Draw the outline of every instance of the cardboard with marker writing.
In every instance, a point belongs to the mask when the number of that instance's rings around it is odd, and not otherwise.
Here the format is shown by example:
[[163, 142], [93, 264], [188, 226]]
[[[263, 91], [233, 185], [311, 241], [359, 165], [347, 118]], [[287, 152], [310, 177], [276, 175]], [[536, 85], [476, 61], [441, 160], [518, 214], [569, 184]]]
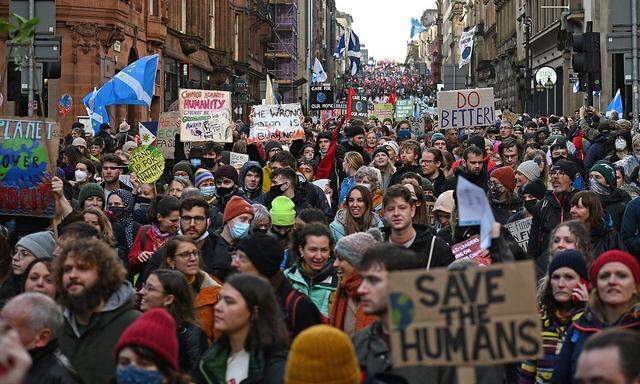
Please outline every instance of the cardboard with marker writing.
[[493, 88], [480, 88], [476, 89], [471, 89], [448, 91], [440, 91], [437, 95], [437, 108], [439, 119], [439, 125], [441, 130], [464, 128], [476, 126], [486, 126], [493, 125], [495, 121], [496, 115], [494, 108], [494, 92]]
[[444, 269], [403, 271], [393, 272], [389, 275], [390, 306], [389, 311], [390, 335], [393, 364], [397, 367], [426, 365], [439, 366], [466, 366], [500, 364], [520, 361], [539, 357], [542, 353], [541, 332], [535, 293], [535, 273], [532, 261], [523, 261], [467, 269], [463, 271], [448, 271]]

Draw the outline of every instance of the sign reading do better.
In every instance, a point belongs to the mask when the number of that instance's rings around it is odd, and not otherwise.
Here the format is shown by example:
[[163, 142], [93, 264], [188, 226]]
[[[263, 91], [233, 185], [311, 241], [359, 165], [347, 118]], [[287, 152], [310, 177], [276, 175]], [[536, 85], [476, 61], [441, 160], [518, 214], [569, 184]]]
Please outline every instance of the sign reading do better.
[[464, 128], [476, 126], [484, 126], [493, 125], [495, 121], [494, 98], [494, 93], [493, 88], [480, 88], [478, 89], [472, 89], [448, 91], [440, 91], [437, 95], [437, 102], [438, 114], [440, 121], [440, 129]]
[[444, 269], [393, 272], [389, 276], [391, 340], [394, 365], [398, 367], [418, 365], [449, 366], [469, 366], [479, 364], [498, 364], [538, 357], [542, 351], [540, 336], [541, 330], [535, 294], [535, 275], [532, 261], [525, 261], [478, 268], [469, 268], [464, 271], [448, 271]]

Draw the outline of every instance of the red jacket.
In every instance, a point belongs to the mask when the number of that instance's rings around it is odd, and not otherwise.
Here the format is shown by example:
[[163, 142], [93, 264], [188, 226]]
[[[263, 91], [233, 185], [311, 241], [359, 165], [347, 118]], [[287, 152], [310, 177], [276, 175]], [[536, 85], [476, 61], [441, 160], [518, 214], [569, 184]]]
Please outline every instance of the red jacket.
[[138, 255], [144, 251], [156, 252], [170, 237], [163, 239], [156, 236], [153, 231], [151, 225], [145, 225], [140, 227], [137, 234], [132, 247], [128, 256], [131, 276], [132, 275], [143, 272], [145, 263], [138, 260]]

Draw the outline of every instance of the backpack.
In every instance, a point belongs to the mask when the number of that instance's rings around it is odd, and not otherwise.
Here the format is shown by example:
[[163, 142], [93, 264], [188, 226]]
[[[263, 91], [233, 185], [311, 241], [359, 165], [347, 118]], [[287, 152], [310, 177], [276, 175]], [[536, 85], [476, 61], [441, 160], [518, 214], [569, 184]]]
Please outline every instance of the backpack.
[[285, 300], [285, 310], [284, 317], [285, 323], [292, 334], [295, 327], [296, 321], [296, 315], [297, 307], [300, 301], [305, 295], [302, 293], [294, 289], [292, 289], [287, 296]]

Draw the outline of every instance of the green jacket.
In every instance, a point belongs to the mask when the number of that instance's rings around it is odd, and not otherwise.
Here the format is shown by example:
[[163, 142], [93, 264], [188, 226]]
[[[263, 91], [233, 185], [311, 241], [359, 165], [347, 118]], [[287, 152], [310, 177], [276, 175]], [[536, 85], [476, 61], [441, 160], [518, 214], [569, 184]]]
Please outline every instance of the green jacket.
[[309, 277], [302, 273], [302, 269], [299, 262], [295, 265], [289, 268], [284, 271], [285, 276], [296, 290], [308, 296], [316, 306], [324, 317], [328, 318], [332, 300], [338, 284], [339, 280], [338, 274], [333, 266], [334, 259], [330, 258], [322, 270], [312, 277]]
[[116, 366], [114, 355], [114, 348], [121, 335], [128, 326], [140, 316], [140, 312], [134, 309], [132, 299], [135, 293], [134, 289], [129, 282], [125, 281], [118, 290], [108, 298], [103, 308], [92, 316], [89, 323], [86, 327], [79, 327], [74, 314], [67, 308], [64, 312], [64, 323], [59, 340], [61, 350], [71, 363], [85, 383], [99, 384], [106, 383], [115, 376]]

